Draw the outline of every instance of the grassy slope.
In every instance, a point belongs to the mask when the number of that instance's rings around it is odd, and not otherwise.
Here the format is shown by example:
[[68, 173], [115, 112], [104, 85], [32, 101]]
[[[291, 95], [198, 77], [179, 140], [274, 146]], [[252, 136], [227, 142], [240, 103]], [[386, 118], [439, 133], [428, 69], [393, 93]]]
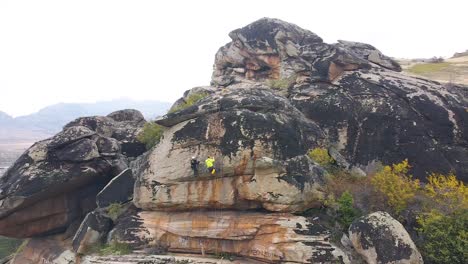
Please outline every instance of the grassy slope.
[[448, 59], [443, 62], [439, 63], [415, 63], [408, 60], [401, 60], [399, 61], [403, 68], [404, 72], [409, 73], [407, 74], [423, 77], [434, 80], [446, 83], [448, 82], [457, 83], [461, 84], [468, 85], [468, 56], [461, 56], [463, 57], [452, 58]]
[[0, 236], [0, 259], [1, 259], [14, 253], [19, 246], [22, 242], [22, 240], [14, 239], [3, 237]]

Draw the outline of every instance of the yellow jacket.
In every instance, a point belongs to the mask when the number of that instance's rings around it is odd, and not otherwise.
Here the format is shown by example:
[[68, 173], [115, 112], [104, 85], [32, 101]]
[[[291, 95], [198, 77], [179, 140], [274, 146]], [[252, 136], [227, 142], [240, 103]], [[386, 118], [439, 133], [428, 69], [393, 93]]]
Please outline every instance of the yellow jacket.
[[213, 158], [209, 158], [205, 160], [206, 167], [209, 168], [214, 166], [215, 159]]

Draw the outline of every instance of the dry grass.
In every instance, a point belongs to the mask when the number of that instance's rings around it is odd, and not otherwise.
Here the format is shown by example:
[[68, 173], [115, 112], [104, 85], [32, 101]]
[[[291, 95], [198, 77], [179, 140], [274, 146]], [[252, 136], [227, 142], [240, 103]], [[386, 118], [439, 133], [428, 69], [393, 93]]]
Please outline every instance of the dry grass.
[[461, 57], [448, 59], [443, 62], [439, 63], [415, 63], [407, 60], [403, 60], [399, 61], [403, 68], [405, 72], [411, 75], [422, 77], [444, 83], [457, 83], [461, 84], [468, 85], [468, 56]]

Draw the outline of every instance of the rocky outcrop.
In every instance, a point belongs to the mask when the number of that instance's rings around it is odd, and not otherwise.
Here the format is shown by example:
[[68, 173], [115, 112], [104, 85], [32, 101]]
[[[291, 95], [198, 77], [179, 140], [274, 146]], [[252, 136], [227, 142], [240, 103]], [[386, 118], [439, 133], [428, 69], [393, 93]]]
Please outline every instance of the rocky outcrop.
[[163, 247], [172, 252], [178, 252], [204, 254], [226, 253], [250, 258], [270, 263], [284, 262], [301, 263], [350, 263], [346, 255], [328, 240], [331, 233], [318, 224], [307, 220], [306, 218], [289, 214], [270, 214], [250, 212], [230, 211], [211, 211], [207, 212], [193, 211], [180, 213], [156, 212], [141, 212], [134, 216], [130, 216], [119, 222], [111, 239], [132, 244], [137, 248], [142, 246]]
[[0, 234], [20, 238], [36, 236], [60, 232], [73, 222], [82, 218], [96, 207], [96, 195], [112, 178], [128, 167], [128, 158], [125, 154], [137, 155], [141, 154], [143, 145], [134, 139], [145, 122], [140, 113], [128, 110], [113, 113], [107, 117], [90, 117], [80, 118], [66, 125], [63, 131], [49, 139], [36, 143], [23, 154], [5, 174], [0, 180]]
[[414, 175], [424, 181], [428, 171], [446, 173], [453, 170], [465, 181], [468, 174], [468, 101], [459, 89], [445, 87], [435, 82], [407, 76], [398, 72], [402, 69], [396, 62], [369, 45], [355, 42], [342, 41], [334, 45], [326, 44], [315, 34], [291, 24], [275, 19], [264, 18], [230, 33], [232, 41], [220, 49], [216, 55], [212, 85], [226, 89], [251, 88], [270, 86], [289, 99], [292, 104], [310, 120], [315, 122], [325, 133], [330, 147], [334, 147], [354, 166], [358, 166], [364, 169], [376, 162], [387, 164], [395, 163], [407, 158], [412, 166]]
[[[71, 122], [56, 137], [34, 144], [0, 180], [0, 234], [18, 237], [45, 236], [40, 239], [34, 238], [15, 263], [54, 261], [64, 254], [67, 259], [92, 244], [106, 240], [118, 243], [127, 243], [143, 255], [151, 253], [230, 254], [267, 263], [356, 263], [361, 258], [356, 251], [369, 263], [422, 263], [419, 253], [401, 224], [384, 213], [375, 213], [358, 220], [349, 229], [349, 239], [343, 235], [342, 244], [331, 242], [330, 231], [323, 227], [321, 215], [306, 218], [297, 215], [306, 210], [322, 206], [329, 172], [306, 154], [313, 148], [328, 148], [337, 166], [366, 177], [367, 168], [377, 163], [391, 164], [408, 158], [416, 177], [424, 178], [427, 171], [442, 172], [453, 170], [462, 178], [468, 174], [468, 102], [461, 89], [444, 87], [437, 83], [403, 75], [398, 64], [372, 46], [361, 43], [342, 41], [336, 44], [328, 44], [312, 32], [279, 20], [265, 18], [230, 33], [233, 41], [220, 48], [216, 56], [211, 86], [197, 87], [188, 91], [174, 105], [169, 113], [155, 121], [164, 131], [159, 143], [143, 155], [146, 147], [135, 139], [145, 122], [139, 112], [126, 110], [103, 117], [84, 117]], [[84, 256], [81, 263], [136, 263], [153, 257], [133, 255], [123, 257]], [[209, 174], [202, 162], [209, 156], [214, 156], [216, 173]], [[202, 161], [197, 174], [192, 171], [189, 160], [194, 156]], [[56, 233], [68, 234], [61, 238], [44, 237]]]
[[392, 263], [399, 264], [407, 264], [424, 263], [421, 256], [414, 243], [405, 229], [398, 221], [394, 219], [386, 212], [376, 212], [359, 219], [353, 222], [349, 229], [349, 236], [353, 246], [358, 253], [362, 255], [369, 264], [388, 264]]
[[[165, 132], [159, 145], [155, 147], [147, 157], [135, 186], [134, 203], [143, 210], [180, 210], [209, 208], [228, 209], [250, 209], [263, 208], [271, 211], [290, 212], [301, 211], [318, 204], [318, 199], [322, 197], [321, 187], [325, 184], [325, 171], [303, 154], [323, 140], [322, 133], [315, 123], [309, 121], [286, 100], [265, 89], [236, 90], [218, 92], [196, 105], [178, 112], [172, 113], [155, 122], [170, 127]], [[218, 171], [216, 175], [209, 175], [204, 166], [200, 166], [200, 177], [194, 177], [189, 162], [192, 156], [197, 156], [203, 162], [210, 154], [217, 160], [215, 167]]]
[[212, 85], [225, 87], [248, 80], [263, 81], [270, 79], [283, 79], [293, 77], [298, 81], [312, 80], [317, 81], [331, 81], [337, 77], [344, 71], [371, 67], [368, 61], [344, 49], [339, 49], [331, 45], [324, 43], [320, 37], [309, 31], [292, 24], [277, 19], [263, 18], [245, 27], [232, 31], [229, 35], [233, 41], [220, 48], [216, 55], [215, 64], [212, 81]]

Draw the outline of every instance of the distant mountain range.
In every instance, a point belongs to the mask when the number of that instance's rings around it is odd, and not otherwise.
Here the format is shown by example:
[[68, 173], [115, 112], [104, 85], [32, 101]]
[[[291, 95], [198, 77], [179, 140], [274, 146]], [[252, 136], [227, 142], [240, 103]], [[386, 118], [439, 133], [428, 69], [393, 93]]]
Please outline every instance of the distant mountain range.
[[46, 138], [60, 131], [65, 124], [79, 117], [85, 116], [102, 115], [106, 115], [114, 111], [124, 109], [136, 109], [142, 112], [146, 119], [151, 119], [166, 113], [172, 104], [167, 102], [153, 101], [137, 101], [126, 99], [117, 99], [119, 100], [106, 101], [91, 103], [61, 103], [48, 106], [35, 113], [29, 115], [21, 116], [14, 118], [5, 113], [0, 111], [0, 142], [13, 142], [35, 140]]

